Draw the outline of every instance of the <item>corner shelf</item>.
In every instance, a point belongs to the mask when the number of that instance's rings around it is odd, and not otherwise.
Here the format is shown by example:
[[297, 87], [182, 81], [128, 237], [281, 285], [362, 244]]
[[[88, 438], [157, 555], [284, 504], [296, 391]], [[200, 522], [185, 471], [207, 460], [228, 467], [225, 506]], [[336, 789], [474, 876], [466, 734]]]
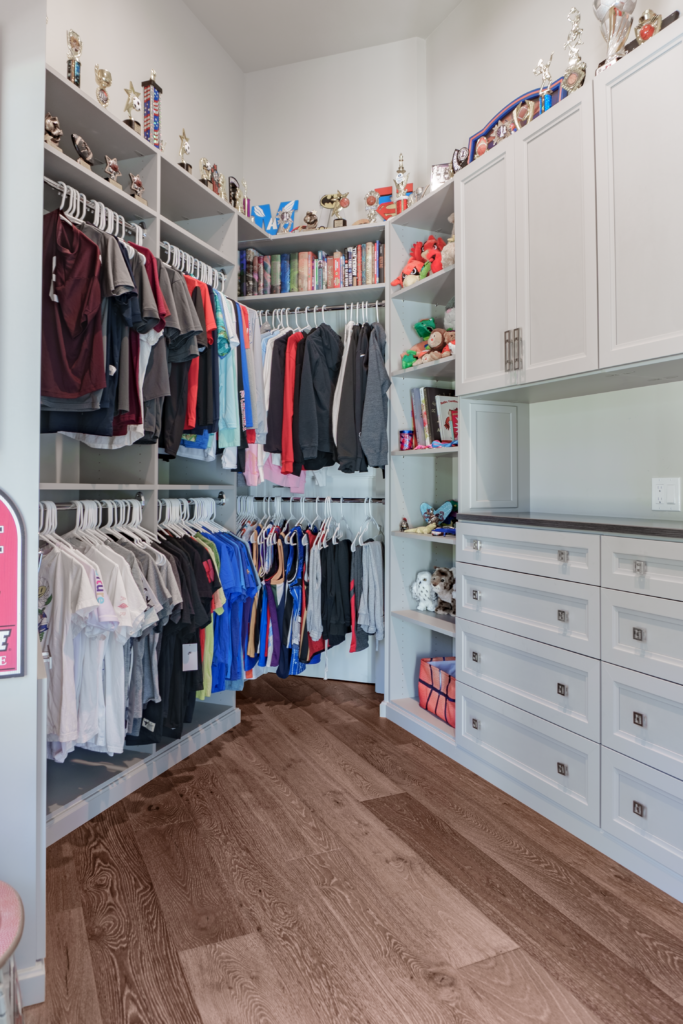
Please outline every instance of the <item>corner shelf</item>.
[[87, 170], [66, 154], [50, 144], [44, 143], [44, 161], [45, 175], [57, 181], [62, 181], [86, 195], [88, 199], [99, 201], [129, 221], [151, 220], [157, 217], [156, 211], [140, 202], [126, 192], [115, 187], [93, 170]]
[[452, 265], [434, 274], [431, 274], [417, 284], [407, 288], [401, 288], [391, 293], [391, 298], [395, 301], [405, 301], [428, 304], [438, 306], [443, 305], [455, 295], [455, 285], [454, 266]]
[[414, 698], [399, 698], [385, 702], [384, 707], [387, 718], [410, 733], [448, 756], [453, 757], [455, 752], [456, 744], [455, 728], [450, 726], [421, 707], [418, 700]]
[[160, 239], [178, 247], [184, 250], [197, 259], [217, 269], [226, 269], [234, 267], [234, 263], [223, 253], [165, 216], [160, 215]]
[[431, 543], [440, 543], [455, 547], [456, 541], [456, 537], [451, 535], [441, 536], [434, 536], [431, 534], [420, 534], [402, 531], [391, 531], [391, 536], [402, 539], [407, 540], [419, 541]]
[[[265, 233], [263, 238], [251, 237], [244, 239], [240, 236], [239, 249], [255, 248], [262, 255], [308, 251], [323, 251], [330, 252], [351, 246], [384, 240], [385, 222], [380, 221], [372, 224], [360, 225], [352, 225], [341, 228], [310, 230], [299, 230], [280, 235], [270, 236]], [[254, 231], [259, 230], [252, 224]]]
[[161, 213], [170, 220], [176, 222], [212, 217], [233, 217], [237, 211], [225, 200], [220, 197], [172, 160], [162, 154], [160, 158], [161, 176]]
[[435, 632], [455, 638], [455, 623], [433, 613], [424, 612], [420, 612], [413, 610], [395, 610], [390, 613], [394, 617], [402, 619]]
[[336, 305], [340, 303], [367, 302], [373, 303], [384, 299], [385, 285], [381, 284], [337, 288], [303, 292], [290, 292], [261, 295], [239, 296], [239, 303], [258, 309], [273, 309], [281, 307], [293, 308], [297, 305], [302, 308], [306, 305], [310, 306], [323, 304]]
[[241, 249], [254, 246], [272, 238], [270, 234], [257, 226], [253, 221], [240, 211], [237, 211], [238, 221], [238, 248]]
[[452, 234], [452, 225], [448, 220], [449, 214], [453, 212], [454, 194], [453, 180], [451, 179], [400, 214], [391, 219], [390, 223], [396, 228], [416, 228], [427, 232], [448, 235]]
[[155, 490], [154, 485], [147, 483], [136, 483], [130, 484], [118, 483], [91, 483], [77, 482], [47, 483], [41, 482], [39, 485], [39, 491], [129, 491], [134, 492]]
[[455, 356], [450, 356], [442, 359], [414, 365], [408, 369], [395, 371], [391, 376], [398, 379], [437, 380], [455, 383]]
[[392, 450], [391, 455], [396, 457], [403, 456], [457, 456], [458, 454], [458, 446], [453, 447], [400, 450]]

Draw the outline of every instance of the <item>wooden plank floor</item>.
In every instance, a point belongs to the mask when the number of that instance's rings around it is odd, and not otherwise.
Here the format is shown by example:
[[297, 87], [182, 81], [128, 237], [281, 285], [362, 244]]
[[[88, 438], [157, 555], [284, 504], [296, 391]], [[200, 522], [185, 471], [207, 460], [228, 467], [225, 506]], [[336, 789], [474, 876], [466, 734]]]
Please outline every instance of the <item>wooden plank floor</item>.
[[378, 715], [379, 695], [363, 684], [269, 676], [248, 683], [238, 698], [243, 723], [48, 850], [47, 1001], [26, 1011], [26, 1024], [450, 1024], [679, 1024], [683, 1019], [683, 906]]

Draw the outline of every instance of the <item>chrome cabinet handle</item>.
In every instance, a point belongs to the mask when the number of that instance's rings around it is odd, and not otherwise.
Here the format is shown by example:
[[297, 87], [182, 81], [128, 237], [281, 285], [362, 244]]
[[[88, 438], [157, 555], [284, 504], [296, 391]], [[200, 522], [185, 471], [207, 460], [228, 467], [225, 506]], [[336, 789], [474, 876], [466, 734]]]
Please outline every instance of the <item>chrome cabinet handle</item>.
[[642, 818], [646, 817], [646, 806], [639, 802], [634, 800], [633, 803], [633, 813], [638, 816]]
[[480, 726], [480, 722], [481, 721], [476, 718], [472, 718], [471, 720], [472, 724], [472, 728], [475, 730], [479, 730]]
[[559, 562], [565, 563], [569, 563], [570, 553], [568, 550], [558, 550], [557, 555]]
[[512, 370], [511, 335], [511, 331], [507, 330], [504, 334], [504, 348], [505, 372], [508, 372]]
[[634, 640], [640, 642], [644, 642], [646, 639], [646, 630], [642, 628], [637, 627], [633, 627], [632, 634]]
[[641, 713], [637, 712], [633, 712], [633, 724], [640, 727], [644, 727], [645, 716]]
[[563, 697], [568, 697], [568, 686], [563, 683], [557, 683], [557, 694]]
[[557, 762], [557, 773], [563, 776], [568, 776], [569, 772], [569, 766], [561, 762]]
[[473, 662], [478, 663], [480, 662], [480, 656], [478, 652], [474, 651], [473, 650], [471, 656]]
[[473, 540], [472, 543], [472, 550], [478, 551], [481, 550], [482, 546], [482, 542], [479, 540]]
[[568, 612], [565, 610], [557, 610], [557, 620], [564, 623], [568, 622]]
[[480, 599], [480, 591], [473, 588], [472, 593], [472, 600], [477, 601], [481, 600]]
[[518, 370], [522, 368], [521, 339], [521, 328], [515, 328], [513, 334], [514, 369]]
[[647, 571], [647, 562], [643, 560], [635, 560], [634, 563], [634, 573], [638, 575], [645, 575]]

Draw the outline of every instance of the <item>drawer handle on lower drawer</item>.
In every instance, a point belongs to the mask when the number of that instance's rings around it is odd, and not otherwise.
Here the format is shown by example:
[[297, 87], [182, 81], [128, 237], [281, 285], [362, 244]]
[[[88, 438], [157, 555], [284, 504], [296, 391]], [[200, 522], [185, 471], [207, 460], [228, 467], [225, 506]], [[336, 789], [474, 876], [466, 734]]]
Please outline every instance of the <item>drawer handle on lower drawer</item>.
[[647, 571], [647, 562], [642, 560], [635, 560], [634, 563], [634, 573], [640, 575], [645, 575]]
[[482, 593], [478, 590], [474, 589], [472, 591], [472, 600], [476, 601], [480, 600], [481, 594]]
[[557, 694], [563, 697], [568, 697], [568, 685], [561, 683], [557, 683]]
[[472, 543], [472, 550], [478, 551], [481, 550], [482, 544], [483, 543], [479, 540], [473, 540]]
[[559, 562], [567, 563], [569, 562], [570, 554], [569, 550], [558, 550], [557, 555]]
[[568, 776], [569, 772], [569, 767], [565, 764], [557, 761], [557, 773], [563, 776]]
[[557, 617], [558, 621], [566, 623], [568, 620], [568, 612], [565, 610], [557, 610]]
[[642, 628], [637, 627], [633, 627], [632, 634], [634, 641], [644, 642], [646, 639], [646, 630]]
[[472, 721], [472, 728], [476, 730], [479, 730], [480, 726], [480, 720], [476, 718], [472, 718], [471, 723]]
[[633, 813], [638, 816], [642, 818], [646, 817], [646, 809], [645, 805], [634, 800], [633, 803]]
[[633, 712], [633, 723], [637, 726], [644, 727], [645, 721], [645, 716], [641, 713], [637, 712]]
[[474, 651], [473, 650], [471, 656], [473, 662], [478, 663], [480, 662], [480, 656], [478, 652]]

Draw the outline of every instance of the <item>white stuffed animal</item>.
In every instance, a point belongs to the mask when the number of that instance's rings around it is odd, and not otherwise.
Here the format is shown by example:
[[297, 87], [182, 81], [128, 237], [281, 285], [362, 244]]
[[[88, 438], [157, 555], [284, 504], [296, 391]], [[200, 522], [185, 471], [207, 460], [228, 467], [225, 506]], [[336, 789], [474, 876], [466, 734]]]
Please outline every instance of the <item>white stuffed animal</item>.
[[418, 602], [417, 611], [422, 611], [435, 612], [437, 605], [437, 598], [431, 585], [432, 574], [428, 571], [420, 571], [417, 575], [416, 579], [410, 586], [410, 592], [412, 597]]

